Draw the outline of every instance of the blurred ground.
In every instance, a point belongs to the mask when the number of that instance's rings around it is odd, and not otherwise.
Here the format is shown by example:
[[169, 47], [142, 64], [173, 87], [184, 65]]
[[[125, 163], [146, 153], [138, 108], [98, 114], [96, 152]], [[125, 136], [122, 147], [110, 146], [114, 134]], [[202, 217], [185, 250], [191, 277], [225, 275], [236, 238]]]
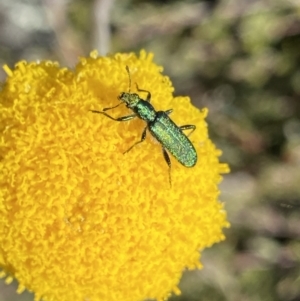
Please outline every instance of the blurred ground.
[[[181, 282], [182, 296], [170, 297], [170, 301], [300, 301], [300, 293], [300, 0], [269, 0], [157, 1], [127, 0], [120, 1], [48, 0], [40, 1], [0, 0], [0, 65], [7, 64], [12, 67], [20, 59], [33, 60], [51, 59], [59, 61], [63, 65], [71, 67], [75, 64], [79, 55], [87, 55], [95, 47], [103, 54], [124, 51], [138, 51], [142, 48], [155, 53], [155, 61], [165, 68], [164, 73], [170, 76], [177, 95], [189, 95], [197, 108], [208, 107], [210, 112], [208, 120], [211, 138], [223, 152], [222, 161], [230, 163], [232, 173], [223, 177], [221, 201], [225, 201], [232, 228], [226, 230], [227, 240], [205, 251], [202, 260], [204, 267], [201, 271], [185, 272]], [[0, 301], [28, 301], [34, 299], [29, 293], [15, 294], [16, 285], [6, 285], [0, 279]], [[0, 81], [4, 81], [6, 75], [0, 69]]]

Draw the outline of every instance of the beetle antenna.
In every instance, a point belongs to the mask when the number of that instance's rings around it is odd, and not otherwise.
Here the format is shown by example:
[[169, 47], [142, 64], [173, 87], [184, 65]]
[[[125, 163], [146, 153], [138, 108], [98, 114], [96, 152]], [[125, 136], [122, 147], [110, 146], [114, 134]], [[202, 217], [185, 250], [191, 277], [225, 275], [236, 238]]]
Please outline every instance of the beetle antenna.
[[129, 86], [128, 93], [131, 93], [131, 79], [129, 67], [126, 65], [126, 70], [128, 74], [129, 80]]

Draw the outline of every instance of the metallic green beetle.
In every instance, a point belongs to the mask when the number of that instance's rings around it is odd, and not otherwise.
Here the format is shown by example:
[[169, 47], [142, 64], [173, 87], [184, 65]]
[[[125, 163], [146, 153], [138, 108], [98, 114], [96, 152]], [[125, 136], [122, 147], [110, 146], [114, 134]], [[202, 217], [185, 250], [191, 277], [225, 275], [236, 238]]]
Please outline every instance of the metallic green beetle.
[[[161, 144], [164, 158], [169, 167], [169, 180], [171, 186], [171, 162], [167, 151], [171, 153], [184, 167], [194, 167], [197, 161], [197, 154], [193, 145], [187, 136], [183, 132], [183, 130], [191, 129], [190, 135], [197, 127], [194, 125], [188, 125], [178, 126], [167, 116], [172, 112], [172, 108], [166, 111], [155, 111], [154, 107], [150, 104], [151, 98], [151, 93], [145, 90], [139, 89], [136, 83], [138, 93], [139, 92], [146, 92], [147, 94], [146, 100], [143, 100], [138, 94], [130, 92], [131, 82], [130, 72], [127, 65], [126, 68], [129, 78], [129, 91], [120, 93], [118, 99], [122, 102], [115, 106], [110, 108], [104, 108], [103, 111], [91, 110], [94, 113], [102, 114], [115, 121], [127, 121], [137, 117], [145, 121], [147, 125], [142, 133], [141, 140], [132, 145], [124, 154], [130, 151], [135, 146], [145, 140], [147, 129], [157, 141]], [[131, 109], [135, 113], [130, 115], [117, 118], [115, 118], [104, 112], [113, 109], [122, 104], [126, 104], [127, 108]]]

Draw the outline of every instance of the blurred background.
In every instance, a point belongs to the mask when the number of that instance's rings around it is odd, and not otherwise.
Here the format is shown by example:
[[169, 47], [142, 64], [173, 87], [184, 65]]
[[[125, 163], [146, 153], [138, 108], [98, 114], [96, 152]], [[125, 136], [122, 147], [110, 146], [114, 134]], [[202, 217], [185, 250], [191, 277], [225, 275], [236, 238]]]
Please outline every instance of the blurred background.
[[[201, 271], [184, 272], [180, 285], [183, 295], [170, 297], [170, 301], [300, 301], [300, 0], [230, 0], [184, 1], [166, 0], [162, 1], [130, 0], [115, 1], [109, 0], [0, 0], [0, 65], [7, 64], [11, 67], [19, 60], [58, 60], [62, 66], [72, 67], [76, 64], [78, 56], [87, 56], [92, 49], [98, 49], [100, 54], [134, 51], [138, 52], [142, 48], [155, 53], [154, 61], [164, 67], [164, 73], [170, 77], [175, 87], [175, 95], [189, 95], [196, 107], [209, 107], [208, 125], [211, 138], [223, 152], [221, 161], [230, 163], [232, 173], [224, 176], [224, 180], [220, 186], [222, 193], [220, 198], [225, 204], [232, 227], [225, 230], [227, 240], [204, 251], [202, 259], [204, 267]], [[7, 285], [0, 279], [0, 301], [32, 301], [34, 296], [26, 292], [20, 295], [15, 294], [17, 284]], [[0, 69], [0, 82], [5, 81], [5, 73]]]

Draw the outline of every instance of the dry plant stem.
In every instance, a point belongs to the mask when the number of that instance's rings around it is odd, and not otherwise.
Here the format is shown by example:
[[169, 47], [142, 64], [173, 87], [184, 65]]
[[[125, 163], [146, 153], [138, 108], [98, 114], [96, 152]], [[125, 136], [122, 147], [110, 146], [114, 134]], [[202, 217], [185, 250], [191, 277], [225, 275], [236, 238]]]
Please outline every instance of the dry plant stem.
[[65, 0], [43, 0], [43, 3], [48, 19], [56, 38], [56, 42], [53, 46], [54, 50], [60, 58], [60, 61], [64, 63], [69, 66], [73, 66], [77, 61], [78, 56], [83, 53], [82, 47], [79, 45], [81, 44], [76, 34], [70, 25], [67, 18], [68, 8], [69, 1]]
[[93, 38], [93, 48], [97, 49], [100, 55], [105, 55], [109, 52], [110, 48], [111, 33], [110, 30], [110, 22], [111, 10], [113, 6], [114, 2], [113, 0], [95, 0], [94, 2], [93, 17], [94, 15]]

